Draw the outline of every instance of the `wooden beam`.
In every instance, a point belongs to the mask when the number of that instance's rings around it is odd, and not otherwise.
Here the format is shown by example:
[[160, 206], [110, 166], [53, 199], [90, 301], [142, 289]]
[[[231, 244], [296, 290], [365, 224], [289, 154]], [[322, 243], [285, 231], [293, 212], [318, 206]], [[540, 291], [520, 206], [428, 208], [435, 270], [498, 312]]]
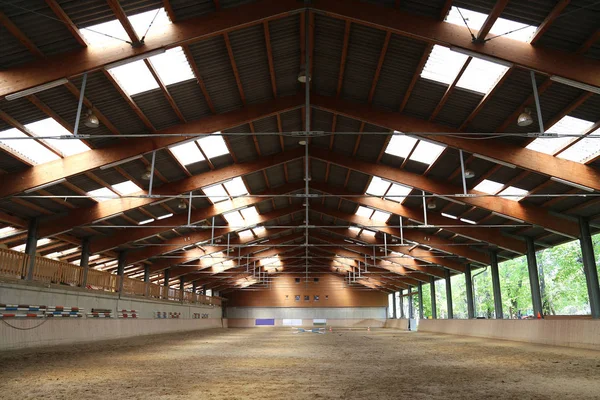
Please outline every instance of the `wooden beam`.
[[163, 0], [163, 6], [171, 22], [176, 22], [176, 16], [174, 12], [173, 8], [170, 2], [170, 0]]
[[187, 45], [183, 45], [182, 48], [187, 60], [191, 67], [195, 77], [200, 87], [207, 104], [212, 113], [216, 115], [216, 111], [213, 103], [209, 95], [196, 63]]
[[[150, 138], [146, 140], [124, 139], [113, 145], [83, 153], [66, 157], [64, 159], [35, 166], [24, 171], [3, 176], [3, 183], [0, 187], [0, 198], [12, 195], [34, 187], [91, 170], [106, 165], [136, 157], [186, 140], [184, 137], [176, 136], [172, 137], [164, 137]], [[162, 134], [176, 133], [177, 134], [221, 131], [282, 112], [298, 108], [303, 102], [303, 96], [299, 95], [279, 99], [258, 105], [251, 105], [242, 109], [218, 115], [207, 117], [201, 120], [179, 125], [158, 132]]]
[[[518, 117], [524, 110], [527, 107], [534, 103], [534, 96], [533, 91], [520, 106], [503, 122], [500, 126], [495, 129], [495, 132], [504, 132], [511, 124], [516, 123]], [[554, 83], [550, 79], [546, 79], [543, 83], [539, 85], [537, 89], [540, 96]]]
[[433, 121], [437, 116], [442, 109], [452, 93], [454, 89], [459, 81], [472, 60], [472, 57], [468, 57], [463, 65], [459, 71], [453, 82], [448, 86], [444, 94], [438, 103], [436, 107], [430, 116], [428, 121]]
[[407, 89], [404, 95], [403, 99], [399, 108], [399, 112], [403, 112], [403, 111], [406, 106], [408, 102], [412, 92], [419, 78], [433, 47], [433, 44], [428, 44], [425, 48], [415, 71]]
[[151, 122], [131, 97], [128, 93], [125, 92], [110, 72], [104, 69], [102, 71], [107, 79], [109, 80], [122, 97], [128, 104], [140, 119], [145, 126], [152, 132], [157, 131]]
[[[322, 149], [311, 147], [310, 151], [311, 157], [370, 175], [376, 176], [434, 194], [443, 195], [462, 193], [462, 188], [416, 174], [379, 164], [368, 163], [355, 159], [345, 158]], [[560, 219], [550, 215], [547, 211], [534, 206], [527, 205], [496, 197], [463, 197], [461, 202], [516, 219], [537, 225], [572, 238], [577, 238], [579, 234], [577, 224], [566, 219]], [[470, 189], [469, 193], [476, 194], [483, 194]]]
[[576, 53], [579, 54], [583, 54], [587, 52], [599, 39], [600, 41], [600, 28], [598, 28], [579, 48]]
[[505, 73], [498, 81], [490, 91], [484, 95], [484, 96], [475, 108], [459, 127], [459, 131], [464, 131], [466, 128], [473, 120], [483, 108], [491, 98], [502, 85], [515, 69], [510, 67]]
[[235, 60], [231, 46], [228, 33], [224, 33], [224, 37], [225, 43], [229, 57], [234, 76], [236, 81], [240, 97], [242, 104], [246, 105], [246, 100], [243, 88]]
[[31, 54], [38, 58], [44, 58], [44, 55], [34, 43], [7, 17], [4, 13], [0, 12], [0, 24], [2, 24], [6, 30], [12, 34], [20, 43], [28, 49]]
[[371, 104], [373, 99], [379, 78], [383, 64], [387, 51], [391, 37], [391, 32], [387, 32], [385, 38], [380, 55], [375, 73], [373, 79], [368, 99], [368, 103]]
[[562, 179], [600, 190], [600, 171], [595, 168], [517, 146], [501, 139], [492, 139], [483, 141], [469, 140], [450, 135], [435, 135], [436, 132], [449, 133], [459, 132], [450, 128], [400, 114], [376, 110], [368, 106], [324, 96], [312, 95], [313, 107], [379, 126], [408, 133], [415, 132], [429, 132], [433, 134], [426, 137], [430, 140], [471, 153], [483, 155], [534, 172], [550, 176], [555, 176]]
[[350, 21], [346, 21], [345, 28], [343, 43], [342, 51], [340, 61], [337, 89], [336, 94], [338, 98], [340, 97], [342, 88], [347, 54], [350, 33], [351, 23]]
[[163, 94], [167, 100], [173, 110], [181, 122], [187, 122], [185, 117], [181, 111], [173, 98], [169, 92], [166, 86], [160, 77], [158, 73], [149, 59], [144, 59], [144, 62], [152, 75], [156, 81]]
[[138, 46], [140, 43], [140, 39], [137, 34], [134, 28], [128, 18], [119, 1], [120, 0], [106, 0], [113, 13], [119, 21], [129, 37], [133, 46]]
[[263, 28], [265, 39], [269, 69], [273, 96], [275, 99], [277, 96], [277, 85], [275, 73], [271, 43], [269, 25], [268, 20], [263, 23]]
[[490, 30], [494, 24], [500, 16], [504, 10], [509, 1], [510, 0], [497, 0], [493, 8], [490, 13], [487, 17], [484, 23], [478, 32], [477, 36], [476, 41], [483, 43]]
[[541, 38], [543, 34], [547, 31], [556, 19], [562, 12], [566, 6], [570, 3], [570, 0], [559, 0], [551, 11], [544, 20], [538, 27], [529, 42], [532, 45], [536, 45]]
[[[83, 103], [87, 108], [92, 110], [93, 112], [104, 126], [112, 133], [116, 135], [120, 134], [118, 130], [104, 115], [101, 111], [94, 107], [92, 103], [84, 96]], [[72, 82], [67, 82], [65, 85], [68, 91], [72, 93], [75, 98], [79, 99], [80, 95], [80, 91]]]
[[80, 31], [56, 0], [45, 0], [46, 4], [50, 7], [57, 17], [64, 23], [66, 27], [71, 33], [75, 40], [83, 47], [87, 47], [87, 43], [84, 38]]

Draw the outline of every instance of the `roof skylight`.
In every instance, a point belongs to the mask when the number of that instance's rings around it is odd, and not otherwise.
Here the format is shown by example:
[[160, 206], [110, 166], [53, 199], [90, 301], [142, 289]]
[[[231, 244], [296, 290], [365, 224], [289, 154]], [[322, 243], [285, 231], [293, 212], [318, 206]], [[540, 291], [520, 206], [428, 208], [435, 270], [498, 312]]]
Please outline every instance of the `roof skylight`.
[[125, 196], [133, 193], [140, 192], [142, 189], [136, 185], [136, 184], [131, 181], [128, 180], [117, 184], [111, 185], [112, 188], [121, 195]]
[[15, 128], [14, 128], [0, 132], [0, 137], [5, 138], [17, 138], [17, 140], [5, 139], [0, 139], [0, 146], [7, 150], [9, 152], [21, 158], [29, 161], [34, 165], [40, 164], [60, 159], [60, 157], [45, 147], [36, 140], [28, 139], [19, 139], [29, 137], [29, 136]]
[[87, 192], [88, 195], [92, 197], [95, 201], [100, 202], [101, 202], [116, 198], [119, 197], [114, 192], [107, 188], [106, 187], [102, 187], [102, 188], [94, 190]]
[[412, 154], [409, 159], [415, 161], [427, 164], [429, 165], [436, 161], [441, 154], [445, 148], [445, 146], [440, 145], [426, 141], [420, 140]]
[[[226, 145], [222, 136], [218, 135], [210, 136], [206, 136], [198, 140], [199, 145], [201, 146], [203, 151], [207, 157], [211, 158], [230, 153]], [[220, 133], [219, 131], [214, 133]]]
[[256, 207], [252, 206], [253, 207], [248, 207], [241, 210], [238, 210], [223, 214], [223, 216], [227, 221], [231, 225], [235, 227], [245, 227], [254, 223], [257, 219], [259, 215]]
[[251, 229], [245, 229], [247, 230], [239, 231], [238, 234], [239, 238], [245, 241], [246, 240], [251, 240], [255, 238]]
[[[488, 38], [499, 35], [516, 40], [527, 42], [533, 35], [536, 31], [537, 27], [524, 24], [503, 18], [498, 18], [490, 30], [490, 32], [487, 36]], [[457, 25], [466, 26], [460, 14], [465, 17], [468, 25], [471, 30], [479, 31], [487, 19], [487, 15], [485, 14], [462, 8], [460, 8], [460, 13], [457, 7], [452, 7], [445, 21]]]
[[405, 186], [397, 184], [392, 184], [385, 197], [385, 199], [400, 203], [404, 201], [406, 197], [412, 190], [412, 188]]
[[14, 235], [18, 232], [20, 231], [15, 228], [10, 226], [6, 226], [8, 227], [1, 228], [0, 231], [0, 238], [3, 238], [8, 237]]
[[237, 177], [233, 179], [224, 183], [226, 189], [230, 196], [235, 197], [242, 196], [248, 194], [246, 187], [241, 177]]
[[362, 217], [368, 218], [370, 219], [372, 215], [374, 210], [366, 207], [360, 206], [359, 206], [355, 214], [356, 215]]
[[402, 135], [393, 135], [390, 140], [386, 148], [385, 153], [397, 156], [401, 158], [406, 158], [409, 154], [415, 145], [418, 140], [410, 136]]
[[495, 194], [497, 193], [505, 186], [501, 183], [485, 179], [484, 180], [480, 182], [477, 186], [474, 187], [474, 190], [482, 192], [489, 194]]
[[487, 94], [492, 89], [509, 68], [506, 66], [477, 58], [473, 58], [455, 86], [485, 94]]
[[143, 60], [139, 60], [124, 65], [111, 68], [109, 71], [114, 77], [125, 92], [131, 96], [160, 87]]
[[227, 221], [229, 225], [236, 227], [241, 227], [247, 225], [244, 223], [244, 219], [242, 216], [239, 211], [235, 211], [223, 214], [223, 216]]
[[391, 183], [382, 179], [378, 177], [374, 176], [371, 181], [366, 191], [366, 194], [372, 195], [380, 197], [384, 196]]
[[204, 161], [205, 159], [200, 150], [194, 141], [176, 145], [169, 148], [170, 151], [173, 155], [181, 164], [185, 166], [198, 162]]
[[564, 151], [557, 155], [557, 157], [562, 158], [581, 163], [585, 163], [600, 154], [600, 133], [593, 133], [582, 139]]
[[149, 58], [157, 73], [165, 85], [168, 85], [192, 79], [194, 79], [194, 75], [181, 46], [167, 50], [166, 52]]
[[241, 177], [237, 177], [233, 179], [228, 181], [221, 184], [218, 184], [203, 188], [202, 189], [212, 202], [215, 203], [226, 200], [231, 198], [228, 196], [235, 197], [242, 196], [248, 194], [246, 187]]
[[377, 210], [376, 209], [371, 218], [373, 221], [380, 222], [386, 222], [389, 218], [391, 214], [389, 213]]
[[[593, 122], [568, 116], [565, 116], [546, 131], [549, 133], [556, 133], [560, 135], [577, 135], [587, 132], [594, 124]], [[556, 138], [538, 138], [531, 142], [526, 148], [548, 154], [553, 155], [572, 141], [574, 137], [563, 136]]]
[[[40, 136], [44, 137], [53, 136], [72, 136], [71, 132], [70, 132], [52, 118], [47, 118], [24, 126], [36, 136]], [[56, 140], [46, 139], [45, 142], [54, 149], [62, 154], [63, 157], [81, 153], [90, 150], [88, 146], [80, 140], [74, 139]]]
[[205, 194], [209, 198], [211, 202], [216, 203], [223, 201], [228, 200], [229, 198], [222, 184], [215, 185], [203, 188], [202, 189]]
[[[52, 240], [48, 238], [43, 238], [38, 240], [36, 245], [37, 247], [41, 247], [46, 245], [52, 242]], [[11, 250], [16, 251], [22, 252], [25, 251], [26, 247], [26, 243], [19, 245], [11, 248]]]
[[498, 194], [500, 195], [504, 198], [509, 199], [507, 200], [519, 201], [527, 195], [528, 191], [526, 190], [511, 186], [509, 186], [501, 192]]
[[421, 78], [429, 79], [449, 85], [453, 82], [458, 73], [466, 61], [469, 56], [452, 51], [446, 47], [438, 45], [434, 45], [427, 61], [421, 73]]
[[171, 24], [167, 14], [163, 8], [158, 8], [160, 9], [155, 9], [133, 15], [128, 18], [130, 22], [137, 34], [140, 39], [144, 36], [150, 25], [152, 22], [152, 25], [149, 31], [150, 35], [154, 30], [159, 30], [160, 28], [165, 26]]

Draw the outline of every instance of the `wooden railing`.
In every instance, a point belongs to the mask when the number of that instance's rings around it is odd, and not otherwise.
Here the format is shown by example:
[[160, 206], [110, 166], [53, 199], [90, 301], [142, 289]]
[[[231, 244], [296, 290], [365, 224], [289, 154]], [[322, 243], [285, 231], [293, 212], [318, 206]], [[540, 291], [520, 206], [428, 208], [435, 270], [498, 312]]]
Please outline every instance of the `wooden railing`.
[[[204, 296], [131, 278], [123, 277], [122, 294], [146, 297], [179, 302], [196, 303], [207, 305], [221, 305], [221, 299], [217, 297]], [[84, 274], [84, 268], [79, 266], [42, 257], [35, 257], [33, 272], [33, 281], [72, 286], [83, 286]], [[20, 252], [4, 249], [0, 249], [0, 276], [16, 279], [25, 279], [28, 271], [30, 258], [27, 254]], [[87, 274], [86, 289], [114, 292], [118, 292], [120, 288], [121, 278], [114, 274], [104, 271], [89, 269]]]

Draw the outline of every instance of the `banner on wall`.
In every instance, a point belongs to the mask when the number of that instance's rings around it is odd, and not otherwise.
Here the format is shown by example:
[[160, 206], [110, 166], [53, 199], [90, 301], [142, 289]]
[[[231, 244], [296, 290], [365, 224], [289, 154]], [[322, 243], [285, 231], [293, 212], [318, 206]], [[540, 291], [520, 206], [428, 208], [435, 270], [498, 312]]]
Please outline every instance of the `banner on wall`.
[[283, 322], [282, 322], [284, 326], [298, 326], [302, 325], [302, 319], [283, 319]]
[[316, 326], [325, 326], [327, 322], [327, 320], [325, 319], [313, 319], [313, 325]]

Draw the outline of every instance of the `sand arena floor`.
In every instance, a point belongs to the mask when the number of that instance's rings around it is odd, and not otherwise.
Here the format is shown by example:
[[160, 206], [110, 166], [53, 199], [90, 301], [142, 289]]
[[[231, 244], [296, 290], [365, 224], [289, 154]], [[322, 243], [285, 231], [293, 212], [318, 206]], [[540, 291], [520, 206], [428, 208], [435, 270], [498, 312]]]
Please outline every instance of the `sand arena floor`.
[[600, 398], [600, 352], [461, 337], [388, 330], [329, 332], [325, 334], [293, 334], [287, 329], [220, 329], [81, 345], [0, 353], [0, 399], [186, 399], [421, 399], [442, 398], [475, 399], [496, 398], [531, 399]]

